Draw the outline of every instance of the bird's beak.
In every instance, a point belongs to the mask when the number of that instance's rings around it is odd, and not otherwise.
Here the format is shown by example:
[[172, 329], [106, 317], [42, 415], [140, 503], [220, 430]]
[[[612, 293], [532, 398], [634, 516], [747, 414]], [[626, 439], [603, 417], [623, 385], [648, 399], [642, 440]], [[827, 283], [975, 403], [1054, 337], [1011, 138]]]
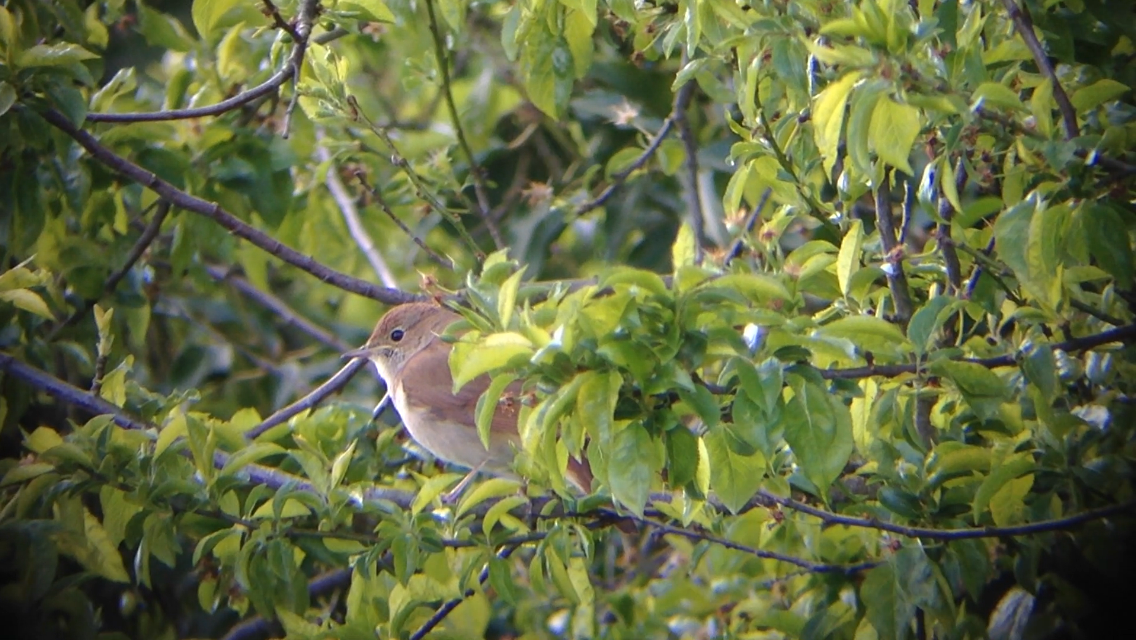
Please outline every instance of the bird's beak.
[[365, 346], [352, 350], [348, 351], [342, 354], [341, 358], [345, 359], [368, 358], [374, 350], [370, 347]]

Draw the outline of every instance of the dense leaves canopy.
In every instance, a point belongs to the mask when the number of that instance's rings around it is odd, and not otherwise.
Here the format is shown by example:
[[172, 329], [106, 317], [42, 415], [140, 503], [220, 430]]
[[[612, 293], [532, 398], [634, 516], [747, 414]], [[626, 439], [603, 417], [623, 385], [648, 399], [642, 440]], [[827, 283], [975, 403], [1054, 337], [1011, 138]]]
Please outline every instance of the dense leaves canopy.
[[[1124, 610], [1134, 512], [1136, 275], [1136, 10], [1130, 0], [513, 0], [194, 0], [193, 4], [147, 0], [8, 0], [0, 5], [0, 421], [0, 600], [17, 636], [288, 637], [937, 638], [1090, 637]], [[493, 377], [477, 413], [483, 430], [508, 383], [524, 383], [517, 468], [527, 483], [484, 477], [452, 504], [441, 497], [462, 475], [432, 460], [399, 430], [396, 416], [371, 419], [382, 389], [338, 354], [361, 344], [384, 309], [415, 299], [434, 299], [464, 314], [450, 364], [457, 382]], [[568, 456], [587, 455], [597, 479], [594, 496], [575, 496], [563, 479]]]

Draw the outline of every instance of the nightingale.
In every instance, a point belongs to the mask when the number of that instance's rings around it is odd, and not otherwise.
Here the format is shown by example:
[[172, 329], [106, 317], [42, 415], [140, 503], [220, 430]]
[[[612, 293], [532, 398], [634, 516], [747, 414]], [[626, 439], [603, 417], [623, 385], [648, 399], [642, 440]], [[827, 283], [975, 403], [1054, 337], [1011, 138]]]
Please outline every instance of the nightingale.
[[[410, 303], [395, 307], [384, 315], [363, 347], [349, 352], [344, 357], [362, 357], [370, 360], [385, 383], [392, 402], [408, 432], [417, 443], [439, 459], [472, 470], [449, 495], [457, 496], [479, 471], [503, 477], [518, 478], [512, 470], [515, 450], [522, 446], [518, 426], [519, 405], [522, 391], [520, 382], [514, 383], [505, 389], [491, 421], [488, 449], [484, 446], [477, 432], [475, 414], [476, 404], [490, 384], [489, 375], [483, 375], [467, 383], [455, 395], [449, 361], [451, 346], [439, 337], [450, 325], [461, 318], [456, 312], [430, 303]], [[592, 477], [586, 460], [579, 461], [570, 457], [565, 478], [584, 495], [590, 492]]]

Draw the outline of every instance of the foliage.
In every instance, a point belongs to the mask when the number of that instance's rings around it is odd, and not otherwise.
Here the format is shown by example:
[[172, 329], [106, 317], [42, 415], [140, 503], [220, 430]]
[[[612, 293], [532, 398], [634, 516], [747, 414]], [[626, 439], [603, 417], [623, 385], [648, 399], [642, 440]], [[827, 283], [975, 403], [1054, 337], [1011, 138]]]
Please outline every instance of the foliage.
[[[1133, 509], [1136, 174], [1136, 22], [1127, 0], [862, 0], [466, 1], [456, 0], [195, 0], [187, 11], [158, 2], [10, 0], [0, 7], [1, 330], [0, 532], [4, 606], [19, 635], [231, 636], [354, 637], [1027, 637], [1093, 633], [1122, 611]], [[483, 429], [509, 382], [524, 381], [518, 468], [530, 483], [484, 478], [452, 505], [440, 497], [461, 475], [424, 461], [393, 424], [371, 420], [376, 385], [337, 355], [360, 342], [387, 306], [429, 296], [461, 310], [465, 320], [450, 361], [457, 381], [494, 377], [479, 413]], [[586, 454], [598, 481], [595, 496], [573, 496], [562, 477], [569, 457]]]

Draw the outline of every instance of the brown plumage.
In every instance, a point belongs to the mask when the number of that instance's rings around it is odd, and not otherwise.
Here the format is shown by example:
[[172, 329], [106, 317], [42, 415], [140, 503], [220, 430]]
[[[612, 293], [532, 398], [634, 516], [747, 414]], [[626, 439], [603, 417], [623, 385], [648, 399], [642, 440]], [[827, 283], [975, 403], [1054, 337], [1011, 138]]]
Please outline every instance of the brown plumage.
[[[449, 310], [429, 303], [412, 303], [396, 307], [382, 317], [364, 347], [346, 355], [370, 359], [387, 385], [391, 399], [409, 433], [417, 443], [440, 459], [468, 468], [506, 477], [516, 477], [511, 468], [515, 450], [521, 446], [518, 428], [519, 402], [507, 402], [507, 398], [519, 399], [522, 391], [520, 382], [507, 387], [492, 419], [490, 430], [490, 446], [487, 451], [476, 432], [475, 405], [491, 383], [489, 376], [483, 375], [467, 383], [456, 394], [452, 393], [453, 382], [448, 362], [451, 346], [438, 337], [461, 316]], [[583, 493], [590, 493], [592, 477], [587, 463], [570, 458], [566, 478]]]

